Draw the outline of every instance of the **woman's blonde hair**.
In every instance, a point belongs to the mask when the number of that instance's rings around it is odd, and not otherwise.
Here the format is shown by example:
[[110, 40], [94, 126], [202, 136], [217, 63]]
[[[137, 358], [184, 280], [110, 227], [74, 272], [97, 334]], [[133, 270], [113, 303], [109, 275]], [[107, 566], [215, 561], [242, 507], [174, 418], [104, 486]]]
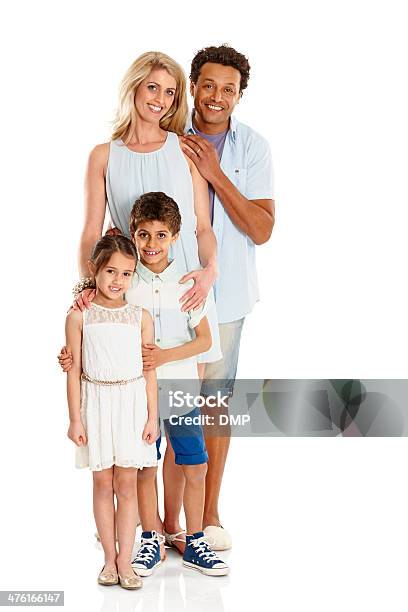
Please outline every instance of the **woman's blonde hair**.
[[126, 72], [120, 86], [119, 95], [119, 104], [113, 124], [112, 140], [121, 139], [127, 144], [131, 139], [136, 123], [135, 97], [137, 89], [142, 81], [148, 76], [153, 69], [164, 69], [175, 78], [177, 84], [173, 103], [168, 111], [160, 121], [160, 127], [164, 130], [182, 134], [186, 124], [188, 111], [186, 93], [186, 79], [183, 71], [179, 64], [162, 52], [146, 52], [137, 58]]

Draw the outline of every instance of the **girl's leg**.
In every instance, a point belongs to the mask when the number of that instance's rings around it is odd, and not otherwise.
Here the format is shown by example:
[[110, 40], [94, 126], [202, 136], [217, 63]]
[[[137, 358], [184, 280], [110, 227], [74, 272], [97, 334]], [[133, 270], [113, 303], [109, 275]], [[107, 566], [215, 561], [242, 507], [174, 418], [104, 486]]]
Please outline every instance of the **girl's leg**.
[[188, 535], [201, 531], [203, 527], [203, 515], [205, 496], [205, 481], [207, 470], [207, 463], [195, 465], [184, 465], [182, 466], [186, 482], [183, 501], [186, 518], [186, 529]]
[[137, 469], [114, 466], [113, 481], [113, 486], [117, 501], [117, 512], [116, 516], [119, 551], [117, 558], [117, 563], [118, 571], [122, 577], [130, 576], [134, 575], [131, 565], [131, 557], [135, 537], [137, 518], [137, 498], [136, 491]]
[[95, 520], [105, 557], [105, 568], [107, 571], [112, 570], [116, 571], [116, 559], [117, 553], [115, 539], [115, 512], [113, 490], [113, 468], [109, 468], [101, 471], [93, 471], [93, 507]]

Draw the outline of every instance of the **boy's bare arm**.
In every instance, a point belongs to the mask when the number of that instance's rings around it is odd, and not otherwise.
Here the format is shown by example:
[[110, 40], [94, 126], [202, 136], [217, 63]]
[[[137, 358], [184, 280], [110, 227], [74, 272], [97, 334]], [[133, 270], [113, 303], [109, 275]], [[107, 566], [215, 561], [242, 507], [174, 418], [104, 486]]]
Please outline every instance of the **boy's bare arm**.
[[211, 348], [212, 340], [210, 328], [207, 317], [203, 317], [199, 323], [194, 329], [196, 335], [195, 339], [173, 348], [162, 349], [153, 344], [143, 344], [144, 348], [143, 360], [144, 370], [148, 371], [169, 362], [186, 359], [205, 352]]
[[[147, 371], [143, 368], [143, 374], [145, 378], [146, 382], [147, 405], [148, 409], [148, 420], [157, 423], [157, 381], [155, 369], [153, 368]], [[152, 318], [149, 312], [143, 309], [142, 316], [141, 334], [142, 340], [142, 345], [151, 343], [154, 339], [154, 327]]]

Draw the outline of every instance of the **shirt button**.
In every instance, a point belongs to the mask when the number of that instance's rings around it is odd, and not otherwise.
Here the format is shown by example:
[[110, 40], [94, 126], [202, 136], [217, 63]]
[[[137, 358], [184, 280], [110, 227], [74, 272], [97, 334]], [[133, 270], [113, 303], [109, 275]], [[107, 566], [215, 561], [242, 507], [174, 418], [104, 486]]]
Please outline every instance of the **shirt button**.
[[157, 289], [156, 288], [155, 293], [159, 293], [159, 290]]
[[158, 279], [160, 278], [159, 275], [155, 275], [155, 278]]
[[159, 343], [160, 343], [160, 339], [157, 339], [156, 342]]
[[158, 314], [154, 315], [158, 318], [160, 317], [160, 314]]

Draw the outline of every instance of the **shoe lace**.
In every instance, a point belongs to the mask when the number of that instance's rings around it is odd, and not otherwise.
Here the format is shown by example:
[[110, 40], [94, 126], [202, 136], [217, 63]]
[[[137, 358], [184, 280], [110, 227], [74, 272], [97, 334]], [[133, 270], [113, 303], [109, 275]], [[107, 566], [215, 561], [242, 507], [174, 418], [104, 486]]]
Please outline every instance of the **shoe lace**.
[[209, 543], [205, 536], [197, 539], [192, 539], [189, 543], [195, 550], [200, 558], [206, 561], [221, 561], [220, 559], [213, 550], [211, 550]]
[[142, 546], [137, 553], [136, 557], [134, 561], [137, 562], [142, 561], [151, 561], [154, 557], [158, 548], [158, 544], [157, 540], [151, 539], [142, 540]]

